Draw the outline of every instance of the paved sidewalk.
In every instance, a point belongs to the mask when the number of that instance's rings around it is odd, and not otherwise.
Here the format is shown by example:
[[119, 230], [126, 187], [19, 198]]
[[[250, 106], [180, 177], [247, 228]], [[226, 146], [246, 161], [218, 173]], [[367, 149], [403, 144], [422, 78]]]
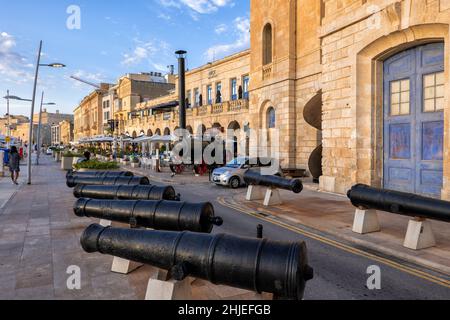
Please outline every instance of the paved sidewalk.
[[314, 190], [314, 185], [309, 185], [301, 194], [297, 195], [287, 191], [280, 190], [284, 204], [273, 207], [264, 207], [261, 202], [246, 201], [245, 196], [246, 190], [236, 195], [223, 198], [221, 203], [247, 212], [280, 218], [291, 224], [299, 224], [351, 242], [366, 249], [372, 250], [408, 261], [450, 275], [450, 229], [448, 223], [430, 220], [437, 243], [436, 247], [418, 251], [411, 250], [402, 246], [410, 218], [383, 212], [379, 212], [379, 219], [382, 231], [380, 232], [363, 235], [352, 232], [352, 228], [355, 209], [345, 196], [324, 193]]
[[[55, 163], [51, 157], [43, 156], [39, 167], [33, 168], [32, 185], [21, 185], [16, 194], [0, 211], [0, 299], [59, 299], [110, 300], [144, 300], [147, 283], [154, 269], [145, 265], [128, 276], [111, 273], [112, 257], [106, 255], [85, 253], [79, 244], [81, 234], [87, 226], [98, 221], [93, 219], [76, 217], [73, 212], [74, 197], [71, 190], [65, 186], [65, 172], [61, 171], [59, 163]], [[193, 298], [198, 299], [228, 299], [239, 300], [248, 299], [255, 295], [247, 291], [221, 286], [215, 286], [205, 281], [197, 280], [193, 284]], [[70, 275], [66, 273], [70, 266], [79, 266], [81, 271], [81, 290], [69, 290], [66, 285]], [[0, 184], [2, 188], [6, 178], [2, 178]]]
[[12, 181], [10, 177], [10, 172], [8, 168], [6, 166], [4, 169], [4, 177], [0, 177], [0, 211], [7, 203], [16, 193], [20, 188], [20, 185], [24, 183], [26, 179], [26, 166], [24, 166], [22, 162], [21, 165], [21, 169], [22, 171], [19, 177], [19, 186], [16, 185], [12, 183]]

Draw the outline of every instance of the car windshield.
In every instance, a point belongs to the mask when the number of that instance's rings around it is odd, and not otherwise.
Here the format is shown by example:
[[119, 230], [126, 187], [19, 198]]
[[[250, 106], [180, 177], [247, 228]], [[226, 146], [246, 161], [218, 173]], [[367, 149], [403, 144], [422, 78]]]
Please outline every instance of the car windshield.
[[234, 159], [228, 163], [227, 163], [226, 167], [229, 168], [240, 168], [243, 163], [244, 165], [247, 159], [245, 158], [237, 158], [235, 159]]

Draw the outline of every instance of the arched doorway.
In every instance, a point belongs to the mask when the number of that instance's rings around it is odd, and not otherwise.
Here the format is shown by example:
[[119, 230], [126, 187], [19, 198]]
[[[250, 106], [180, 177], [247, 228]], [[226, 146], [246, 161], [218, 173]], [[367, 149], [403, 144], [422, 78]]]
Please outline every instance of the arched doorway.
[[161, 131], [158, 127], [158, 129], [156, 129], [155, 134], [156, 135], [162, 136], [161, 135]]
[[164, 133], [165, 136], [167, 136], [171, 134], [171, 132], [169, 128], [165, 128]]
[[187, 126], [186, 129], [192, 136], [193, 134], [193, 130], [191, 126]]
[[241, 128], [238, 122], [237, 121], [233, 121], [229, 124], [228, 129], [227, 138], [233, 142], [232, 148], [232, 152], [233, 158], [237, 158], [239, 154], [239, 149], [238, 143], [240, 134], [240, 130]]
[[147, 134], [148, 137], [152, 137], [153, 135], [153, 133], [151, 129], [148, 129]]
[[437, 197], [440, 196], [443, 183], [444, 109], [445, 84], [444, 75], [444, 43], [433, 43], [416, 47], [399, 53], [387, 59], [384, 63], [384, 80], [383, 84], [384, 98], [383, 123], [384, 127], [383, 140], [383, 151], [384, 157], [383, 180], [385, 188]]

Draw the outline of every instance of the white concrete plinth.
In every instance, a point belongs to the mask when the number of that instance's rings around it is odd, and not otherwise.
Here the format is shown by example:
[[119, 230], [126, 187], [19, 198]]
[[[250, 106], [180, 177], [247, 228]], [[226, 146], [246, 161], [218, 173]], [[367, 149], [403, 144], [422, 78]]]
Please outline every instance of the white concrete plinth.
[[99, 223], [102, 227], [110, 227], [112, 225], [112, 221], [108, 220], [101, 219]]
[[3, 177], [4, 175], [4, 151], [0, 151], [0, 177]]
[[155, 301], [186, 300], [192, 300], [192, 290], [191, 285], [192, 279], [189, 277], [182, 281], [178, 281], [174, 280], [165, 281], [157, 279], [150, 279], [148, 283], [145, 300], [151, 301]]
[[117, 257], [114, 257], [112, 265], [111, 271], [115, 273], [125, 274], [126, 275], [143, 266], [143, 264], [131, 261]]
[[409, 221], [408, 227], [404, 243], [404, 247], [415, 250], [419, 250], [434, 247], [436, 244], [430, 221], [423, 219], [417, 218]]
[[278, 189], [268, 188], [266, 189], [264, 200], [264, 206], [273, 206], [282, 204], [282, 202], [280, 194]]
[[265, 197], [265, 188], [259, 186], [249, 185], [248, 188], [247, 193], [246, 200], [249, 201], [263, 200]]
[[376, 210], [364, 210], [356, 209], [354, 220], [353, 228], [353, 232], [361, 234], [364, 234], [381, 231]]

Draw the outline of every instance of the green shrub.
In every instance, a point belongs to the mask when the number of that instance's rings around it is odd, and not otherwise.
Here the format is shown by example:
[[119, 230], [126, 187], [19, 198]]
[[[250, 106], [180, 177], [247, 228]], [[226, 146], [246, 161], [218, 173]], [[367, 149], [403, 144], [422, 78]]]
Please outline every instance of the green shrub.
[[80, 158], [84, 157], [84, 155], [80, 153], [76, 153], [69, 151], [67, 153], [66, 151], [63, 155], [63, 157], [76, 157]]
[[74, 164], [75, 169], [79, 170], [80, 169], [84, 169], [103, 170], [110, 170], [119, 169], [119, 165], [115, 162], [103, 162], [96, 160], [90, 160], [88, 161], [82, 162], [75, 165]]

